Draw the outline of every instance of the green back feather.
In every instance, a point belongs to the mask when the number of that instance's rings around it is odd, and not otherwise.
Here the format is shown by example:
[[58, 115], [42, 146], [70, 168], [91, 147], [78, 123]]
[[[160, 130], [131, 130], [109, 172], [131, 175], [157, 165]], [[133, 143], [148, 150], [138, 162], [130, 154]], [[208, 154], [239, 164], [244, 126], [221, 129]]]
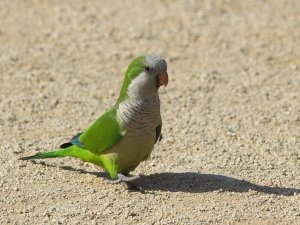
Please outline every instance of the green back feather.
[[144, 65], [143, 63], [145, 56], [140, 56], [136, 58], [135, 58], [128, 67], [125, 73], [125, 75], [122, 87], [120, 92], [119, 97], [116, 104], [117, 105], [125, 99], [127, 94], [128, 87], [133, 79], [143, 71]]
[[83, 145], [85, 149], [87, 149], [96, 154], [101, 152], [117, 143], [123, 136], [122, 128], [120, 124], [117, 120], [116, 110], [115, 106], [101, 116], [89, 127], [80, 135], [79, 140]]

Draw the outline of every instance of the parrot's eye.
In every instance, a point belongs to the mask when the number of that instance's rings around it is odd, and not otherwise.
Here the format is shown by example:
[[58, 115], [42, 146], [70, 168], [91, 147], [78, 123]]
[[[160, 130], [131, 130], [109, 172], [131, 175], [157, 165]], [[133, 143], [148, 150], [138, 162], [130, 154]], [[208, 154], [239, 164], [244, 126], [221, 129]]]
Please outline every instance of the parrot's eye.
[[150, 67], [146, 66], [143, 68], [147, 71], [150, 71], [151, 70]]

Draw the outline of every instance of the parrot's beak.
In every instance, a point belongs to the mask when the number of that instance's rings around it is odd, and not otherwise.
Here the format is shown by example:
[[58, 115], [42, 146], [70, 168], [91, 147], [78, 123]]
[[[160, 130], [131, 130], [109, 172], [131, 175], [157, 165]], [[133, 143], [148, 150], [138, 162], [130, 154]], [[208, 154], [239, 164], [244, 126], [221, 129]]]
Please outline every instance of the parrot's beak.
[[164, 72], [159, 72], [157, 77], [156, 86], [159, 87], [162, 85], [167, 86], [168, 82], [168, 74], [165, 70]]

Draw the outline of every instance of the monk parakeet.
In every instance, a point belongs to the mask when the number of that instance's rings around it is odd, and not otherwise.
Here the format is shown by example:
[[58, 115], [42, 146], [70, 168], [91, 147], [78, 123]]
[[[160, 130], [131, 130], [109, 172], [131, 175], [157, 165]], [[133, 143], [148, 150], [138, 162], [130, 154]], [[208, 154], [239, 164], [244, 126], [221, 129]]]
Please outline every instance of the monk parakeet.
[[51, 158], [68, 156], [78, 158], [84, 161], [98, 165], [108, 172], [109, 176], [116, 182], [130, 180], [129, 173], [137, 167], [140, 163], [148, 158], [156, 142], [161, 139], [161, 133], [162, 123], [160, 111], [160, 101], [158, 91], [161, 85], [167, 86], [168, 82], [167, 64], [163, 58], [153, 55], [145, 55], [136, 58], [130, 63], [126, 71], [120, 94], [114, 106], [113, 106], [100, 116], [97, 120], [81, 133], [75, 136], [67, 143], [62, 144], [59, 149], [44, 153], [39, 153], [32, 156], [20, 158], [22, 160]]

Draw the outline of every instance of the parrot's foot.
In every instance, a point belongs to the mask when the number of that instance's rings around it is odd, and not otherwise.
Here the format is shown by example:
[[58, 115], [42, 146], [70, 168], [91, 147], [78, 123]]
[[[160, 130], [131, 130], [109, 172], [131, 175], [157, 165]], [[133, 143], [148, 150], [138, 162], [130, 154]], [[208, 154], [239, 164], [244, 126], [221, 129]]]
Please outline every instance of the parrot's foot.
[[134, 180], [140, 177], [138, 176], [140, 175], [134, 176], [126, 176], [122, 174], [118, 173], [118, 178], [115, 180], [109, 181], [113, 184], [114, 184], [122, 182], [129, 182]]

